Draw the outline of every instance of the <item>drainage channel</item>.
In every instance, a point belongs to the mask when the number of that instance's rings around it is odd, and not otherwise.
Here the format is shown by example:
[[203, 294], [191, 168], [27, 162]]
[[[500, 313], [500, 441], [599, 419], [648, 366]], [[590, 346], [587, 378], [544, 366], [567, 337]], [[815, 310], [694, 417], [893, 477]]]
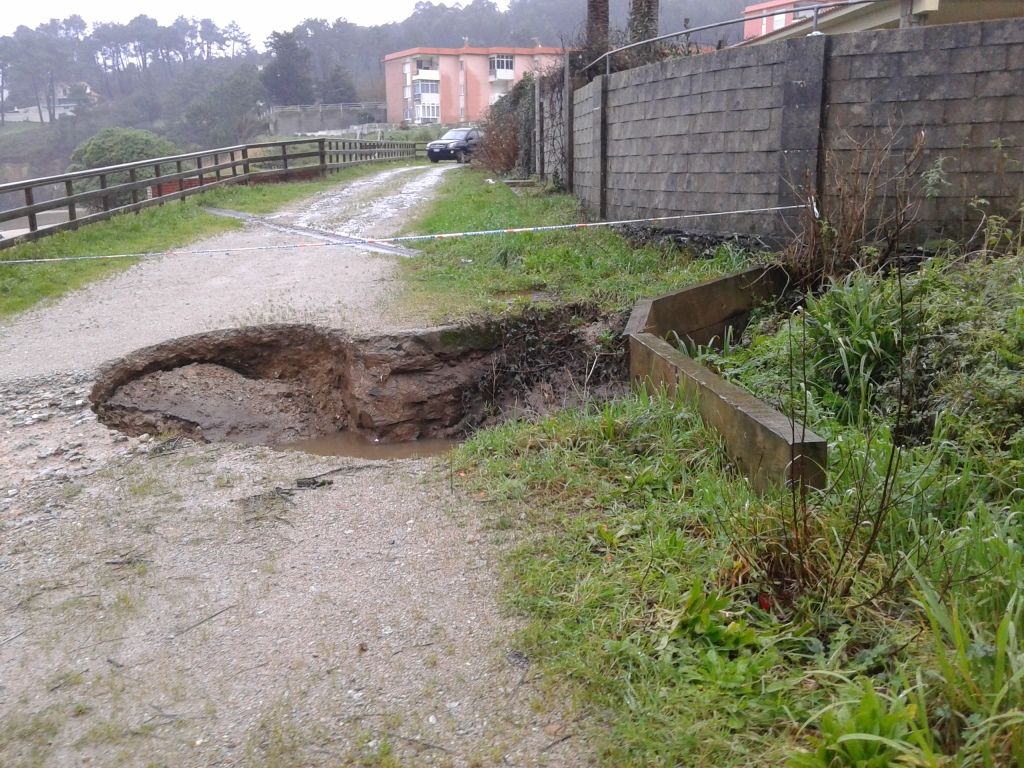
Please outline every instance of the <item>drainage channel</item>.
[[101, 369], [89, 398], [101, 422], [127, 434], [173, 434], [208, 442], [229, 442], [316, 454], [386, 460], [442, 455], [478, 426], [496, 423], [511, 413], [536, 412], [559, 407], [624, 381], [624, 349], [611, 353], [597, 341], [622, 318], [607, 319], [592, 310], [566, 307], [528, 312], [525, 316], [471, 326], [438, 328], [404, 334], [354, 338], [341, 331], [305, 325], [268, 325], [224, 330], [176, 339], [131, 354]]

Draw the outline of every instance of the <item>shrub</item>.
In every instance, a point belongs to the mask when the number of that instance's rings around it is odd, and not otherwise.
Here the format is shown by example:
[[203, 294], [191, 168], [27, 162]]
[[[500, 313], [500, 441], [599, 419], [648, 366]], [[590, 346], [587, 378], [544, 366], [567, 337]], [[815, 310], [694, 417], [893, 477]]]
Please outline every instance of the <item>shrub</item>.
[[[177, 154], [181, 150], [170, 141], [145, 130], [122, 128], [106, 128], [82, 143], [74, 150], [67, 173]], [[131, 192], [122, 191], [109, 195], [111, 207], [126, 205], [132, 201]], [[129, 182], [129, 173], [123, 172], [109, 175], [107, 181], [108, 186]], [[95, 179], [75, 183], [80, 191], [99, 189], [99, 184]], [[153, 168], [143, 167], [136, 170], [137, 180], [153, 178]], [[100, 207], [100, 201], [95, 201], [92, 207]]]
[[484, 141], [474, 160], [491, 172], [504, 175], [514, 172], [519, 177], [529, 176], [532, 166], [532, 143], [534, 84], [532, 76], [527, 76], [513, 87], [511, 91], [490, 107], [481, 127], [484, 133]]

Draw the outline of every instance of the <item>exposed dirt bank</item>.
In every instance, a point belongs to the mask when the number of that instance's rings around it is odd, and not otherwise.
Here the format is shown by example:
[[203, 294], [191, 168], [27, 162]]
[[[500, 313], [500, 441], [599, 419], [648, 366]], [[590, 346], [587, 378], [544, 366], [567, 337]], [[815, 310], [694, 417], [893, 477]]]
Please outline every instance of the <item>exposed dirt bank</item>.
[[[295, 249], [153, 260], [0, 327], [0, 765], [308, 767], [371, 766], [583, 766], [591, 757], [579, 725], [540, 683], [532, 664], [510, 645], [517, 622], [498, 611], [498, 561], [515, 544], [461, 493], [444, 459], [376, 461], [331, 458], [186, 437], [232, 441], [286, 428], [296, 436], [352, 423], [393, 435], [428, 422], [455, 429], [517, 409], [540, 411], [579, 399], [616, 366], [612, 329], [587, 316], [501, 327], [496, 345], [463, 339], [464, 354], [453, 357], [386, 310], [396, 257], [368, 255], [352, 246], [301, 248], [304, 238], [250, 224], [245, 230], [196, 244], [203, 249], [279, 243]], [[396, 230], [449, 166], [390, 171], [300, 205], [275, 220], [356, 235], [382, 236]], [[421, 388], [432, 374], [438, 379], [425, 403], [403, 396], [405, 380]], [[131, 434], [109, 429], [87, 408], [90, 388], [101, 410]], [[156, 435], [169, 426], [178, 436]]]
[[604, 318], [577, 308], [543, 312], [466, 327], [450, 327], [399, 335], [352, 338], [343, 332], [306, 326], [271, 325], [199, 334], [142, 349], [102, 369], [90, 397], [102, 422], [132, 435], [172, 432], [203, 440], [272, 446], [347, 430], [383, 442], [453, 437], [499, 415], [517, 401], [536, 411], [544, 411], [589, 388], [612, 385], [623, 379], [624, 350]]

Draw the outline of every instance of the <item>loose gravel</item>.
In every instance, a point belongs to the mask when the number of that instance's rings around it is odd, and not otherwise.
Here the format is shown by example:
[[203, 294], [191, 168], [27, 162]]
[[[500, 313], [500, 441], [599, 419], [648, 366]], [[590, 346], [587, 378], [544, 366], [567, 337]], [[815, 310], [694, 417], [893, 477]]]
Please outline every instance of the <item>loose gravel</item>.
[[[152, 436], [129, 438], [98, 424], [85, 399], [97, 364], [149, 343], [245, 321], [306, 321], [360, 332], [397, 329], [403, 319], [384, 313], [394, 281], [394, 257], [368, 256], [353, 247], [333, 247], [232, 256], [170, 257], [147, 263], [12, 321], [0, 334], [0, 765], [104, 766], [585, 765], [591, 761], [578, 725], [538, 682], [532, 664], [508, 643], [517, 623], [498, 610], [496, 562], [511, 544], [462, 493], [444, 458], [377, 462]], [[390, 171], [296, 207], [277, 219], [365, 237], [393, 232], [443, 174], [444, 167]], [[299, 239], [252, 227], [199, 244], [204, 249]]]

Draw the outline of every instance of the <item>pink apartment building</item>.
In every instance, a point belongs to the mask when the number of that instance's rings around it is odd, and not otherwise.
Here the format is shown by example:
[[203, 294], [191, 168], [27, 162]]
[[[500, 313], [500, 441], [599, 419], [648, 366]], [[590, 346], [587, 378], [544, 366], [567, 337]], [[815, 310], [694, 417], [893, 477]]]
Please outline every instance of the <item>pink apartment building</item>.
[[556, 47], [513, 48], [503, 47], [484, 48], [467, 46], [462, 48], [435, 48], [419, 47], [385, 55], [385, 81], [387, 116], [389, 122], [461, 124], [475, 122], [481, 119], [490, 105], [494, 103], [527, 73], [544, 70], [561, 62], [564, 50]]
[[771, 16], [755, 19], [748, 19], [744, 24], [744, 39], [750, 39], [774, 32], [803, 19], [813, 17], [813, 10], [805, 7], [813, 4], [813, 0], [771, 0], [744, 7], [744, 15], [758, 15], [771, 13]]

